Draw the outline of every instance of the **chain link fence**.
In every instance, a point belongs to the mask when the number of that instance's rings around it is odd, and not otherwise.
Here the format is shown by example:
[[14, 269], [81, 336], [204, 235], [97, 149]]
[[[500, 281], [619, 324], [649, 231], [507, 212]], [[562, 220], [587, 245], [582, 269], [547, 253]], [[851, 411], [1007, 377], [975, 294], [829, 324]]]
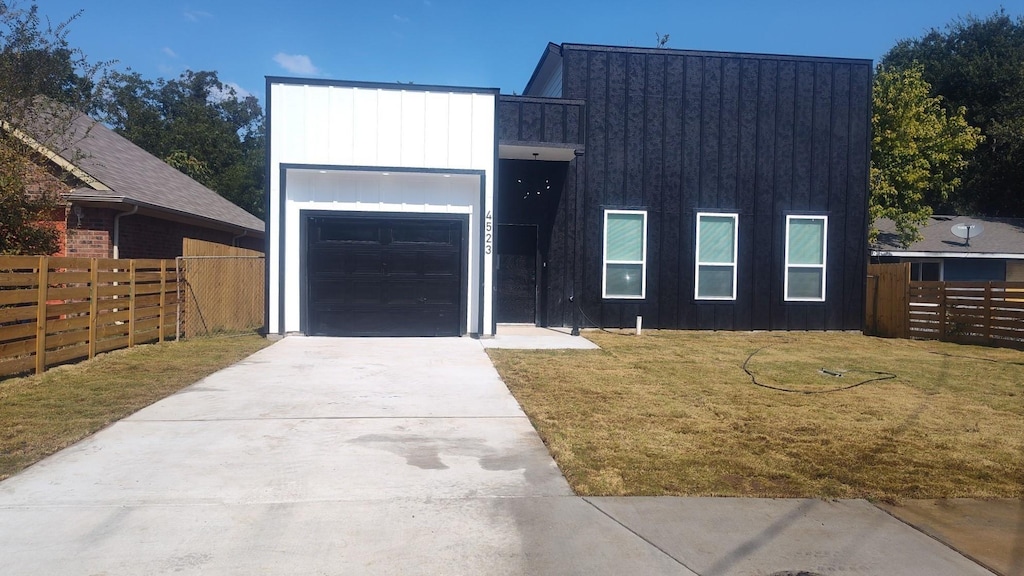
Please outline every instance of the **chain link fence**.
[[188, 337], [255, 332], [264, 327], [265, 260], [263, 256], [249, 255], [226, 255], [222, 256], [182, 256], [177, 259], [177, 273], [181, 311], [177, 331], [179, 337]]

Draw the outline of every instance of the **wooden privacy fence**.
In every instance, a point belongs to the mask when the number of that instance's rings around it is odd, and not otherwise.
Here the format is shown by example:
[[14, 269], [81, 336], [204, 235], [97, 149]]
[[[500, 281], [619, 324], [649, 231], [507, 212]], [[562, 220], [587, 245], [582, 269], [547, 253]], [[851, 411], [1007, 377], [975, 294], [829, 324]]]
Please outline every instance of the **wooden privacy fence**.
[[952, 341], [960, 343], [991, 345], [1024, 348], [1024, 282], [910, 282], [907, 329], [909, 337]]
[[179, 258], [179, 266], [184, 314], [182, 335], [186, 337], [225, 333], [252, 332], [261, 329], [264, 325], [265, 260], [262, 252], [193, 239], [185, 239], [183, 243], [183, 256]]
[[864, 333], [884, 337], [907, 338], [908, 289], [910, 277], [910, 263], [896, 263], [894, 264], [869, 264], [865, 309], [866, 314]]
[[1024, 348], [1024, 282], [928, 282], [910, 281], [909, 263], [869, 265], [865, 326], [865, 333], [885, 337], [934, 339], [969, 344], [978, 344]]
[[92, 357], [100, 353], [144, 343], [161, 341], [174, 336], [178, 319], [178, 286], [174, 260], [127, 260], [26, 256], [0, 256], [0, 376], [33, 371], [40, 374], [49, 366]]

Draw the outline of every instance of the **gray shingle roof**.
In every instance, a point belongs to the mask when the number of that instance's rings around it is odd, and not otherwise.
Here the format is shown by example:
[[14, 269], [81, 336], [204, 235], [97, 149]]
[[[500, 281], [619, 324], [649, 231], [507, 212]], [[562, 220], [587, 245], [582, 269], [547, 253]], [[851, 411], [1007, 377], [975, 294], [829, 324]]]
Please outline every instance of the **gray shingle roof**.
[[74, 138], [79, 157], [67, 151], [60, 152], [61, 156], [111, 190], [78, 189], [68, 195], [70, 199], [122, 202], [219, 222], [252, 232], [264, 233], [264, 222], [131, 142], [115, 132], [85, 115], [79, 114], [74, 121], [74, 134], [86, 136]]
[[[874, 223], [879, 231], [878, 239], [871, 251], [900, 253], [905, 252], [935, 252], [965, 254], [1024, 254], [1024, 219], [953, 216], [934, 215], [920, 230], [923, 239], [904, 248], [899, 245], [894, 223], [887, 219], [882, 219]], [[969, 246], [965, 245], [965, 240], [954, 235], [951, 231], [952, 226], [961, 223], [979, 223], [984, 229], [979, 236], [970, 238]]]

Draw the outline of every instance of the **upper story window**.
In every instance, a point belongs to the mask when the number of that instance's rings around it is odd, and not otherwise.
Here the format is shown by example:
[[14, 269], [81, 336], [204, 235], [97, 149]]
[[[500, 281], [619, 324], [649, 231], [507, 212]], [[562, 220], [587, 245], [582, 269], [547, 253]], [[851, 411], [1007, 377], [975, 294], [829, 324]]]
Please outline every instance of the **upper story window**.
[[646, 292], [647, 224], [647, 212], [640, 210], [606, 210], [604, 214], [604, 224], [602, 294], [604, 298], [644, 299]]
[[697, 213], [695, 298], [699, 300], [736, 300], [736, 275], [738, 220], [738, 214], [704, 213]]
[[790, 215], [786, 218], [785, 276], [784, 292], [786, 301], [806, 301], [819, 302], [825, 300], [827, 242], [827, 216], [816, 216]]

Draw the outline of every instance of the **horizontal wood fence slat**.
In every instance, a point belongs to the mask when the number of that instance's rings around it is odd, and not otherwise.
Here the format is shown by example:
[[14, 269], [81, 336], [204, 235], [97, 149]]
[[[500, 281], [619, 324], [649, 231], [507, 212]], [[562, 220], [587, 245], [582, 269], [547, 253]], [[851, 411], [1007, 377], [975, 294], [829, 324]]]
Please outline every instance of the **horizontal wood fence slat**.
[[865, 333], [886, 337], [936, 339], [961, 343], [1020, 348], [1024, 349], [1024, 282], [979, 282], [911, 281], [908, 263], [869, 265], [868, 289], [865, 324]]
[[25, 256], [0, 256], [0, 377], [34, 370], [38, 373], [53, 365], [92, 357], [98, 353], [137, 344], [162, 341], [171, 333], [158, 328], [177, 324], [179, 306], [175, 260], [123, 260]]
[[140, 259], [136, 260], [22, 256], [0, 256], [0, 377], [34, 371], [38, 373], [53, 365], [90, 358], [97, 354], [131, 346], [185, 336], [258, 330], [264, 326], [264, 258], [261, 252], [185, 238], [182, 247], [184, 256], [176, 260]]
[[911, 298], [907, 337], [939, 339], [965, 343], [1024, 348], [1024, 304], [1018, 296], [1024, 292], [1024, 282], [910, 282], [908, 288]]

